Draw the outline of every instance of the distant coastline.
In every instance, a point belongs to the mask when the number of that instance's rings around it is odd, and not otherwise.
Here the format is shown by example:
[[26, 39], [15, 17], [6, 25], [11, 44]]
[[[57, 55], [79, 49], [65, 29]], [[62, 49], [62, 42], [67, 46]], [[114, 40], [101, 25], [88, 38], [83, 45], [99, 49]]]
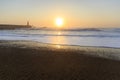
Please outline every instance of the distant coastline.
[[18, 25], [6, 24], [0, 24], [0, 30], [4, 30], [9, 29], [7, 30], [12, 29], [10, 30], [16, 29], [27, 28], [31, 28], [33, 26], [29, 25]]

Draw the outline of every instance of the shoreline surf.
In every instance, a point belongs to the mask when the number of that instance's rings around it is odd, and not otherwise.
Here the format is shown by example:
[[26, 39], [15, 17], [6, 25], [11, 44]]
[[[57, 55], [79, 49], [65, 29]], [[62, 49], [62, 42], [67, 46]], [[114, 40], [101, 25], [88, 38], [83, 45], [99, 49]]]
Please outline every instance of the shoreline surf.
[[119, 44], [120, 39], [119, 28], [118, 31], [116, 30], [111, 30], [107, 29], [107, 31], [98, 31], [100, 32], [92, 31], [78, 31], [80, 32], [76, 31], [56, 31], [48, 30], [50, 31], [42, 30], [32, 30], [26, 29], [22, 29], [20, 30], [0, 30], [0, 40], [28, 40], [41, 42], [46, 43], [59, 44], [72, 45], [89, 46], [96, 46], [100, 47], [98, 46], [105, 47], [111, 47], [120, 48], [120, 42]]

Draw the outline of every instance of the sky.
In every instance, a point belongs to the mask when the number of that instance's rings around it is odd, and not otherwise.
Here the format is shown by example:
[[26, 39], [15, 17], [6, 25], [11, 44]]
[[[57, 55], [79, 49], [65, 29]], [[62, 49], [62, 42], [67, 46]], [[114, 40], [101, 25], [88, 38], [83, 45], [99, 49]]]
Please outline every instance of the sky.
[[52, 28], [56, 27], [55, 23], [55, 19], [58, 17], [60, 17], [64, 19], [64, 23], [63, 27], [66, 28], [75, 28], [94, 27], [120, 27], [120, 0], [0, 0], [0, 24], [20, 24], [24, 25], [28, 21], [31, 23], [29, 24], [39, 27], [47, 26], [46, 27]]

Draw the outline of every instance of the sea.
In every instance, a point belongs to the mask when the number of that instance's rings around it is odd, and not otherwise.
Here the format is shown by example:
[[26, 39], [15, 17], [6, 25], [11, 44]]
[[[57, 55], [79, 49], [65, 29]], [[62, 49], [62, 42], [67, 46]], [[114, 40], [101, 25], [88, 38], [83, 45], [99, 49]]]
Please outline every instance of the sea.
[[87, 29], [65, 30], [52, 30], [36, 29], [23, 29], [7, 30], [0, 30], [0, 40], [23, 40], [34, 41], [42, 43], [56, 44], [63, 45], [71, 45], [88, 46], [105, 47], [109, 47], [120, 48], [120, 28], [102, 28], [98, 29]]

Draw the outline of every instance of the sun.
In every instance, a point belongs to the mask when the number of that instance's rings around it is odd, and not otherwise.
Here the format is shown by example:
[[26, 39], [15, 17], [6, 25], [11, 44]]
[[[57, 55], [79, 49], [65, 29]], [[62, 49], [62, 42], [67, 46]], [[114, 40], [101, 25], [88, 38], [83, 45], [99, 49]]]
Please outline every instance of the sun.
[[56, 23], [57, 27], [62, 27], [64, 21], [63, 18], [58, 17], [57, 19], [56, 17]]

